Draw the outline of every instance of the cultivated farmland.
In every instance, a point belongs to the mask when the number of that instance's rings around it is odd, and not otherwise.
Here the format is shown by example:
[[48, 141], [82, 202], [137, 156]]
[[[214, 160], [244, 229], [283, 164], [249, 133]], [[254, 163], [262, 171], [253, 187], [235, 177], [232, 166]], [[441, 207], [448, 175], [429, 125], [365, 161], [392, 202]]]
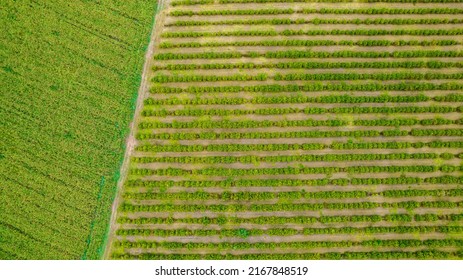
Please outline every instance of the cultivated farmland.
[[463, 197], [461, 170], [462, 142], [462, 19], [463, 7], [454, 1], [438, 5], [431, 3], [396, 3], [353, 3], [349, 1], [298, 1], [288, 4], [281, 1], [177, 1], [167, 11], [153, 61], [150, 94], [138, 119], [137, 143], [119, 205], [111, 258], [236, 259], [349, 258], [461, 258], [462, 241]]
[[97, 259], [102, 257], [121, 163], [124, 154], [125, 140], [133, 113], [145, 53], [156, 7], [156, 0], [132, 1], [109, 0], [103, 1], [73, 1], [57, 0], [37, 1], [27, 0], [17, 1], [7, 0], [1, 2], [0, 78], [1, 82], [0, 107], [0, 259]]
[[444, 259], [463, 258], [463, 192], [462, 186], [463, 58], [463, 6], [461, 1], [426, 0], [422, 1], [371, 0], [367, 1], [332, 0], [328, 1], [228, 0], [183, 1], [173, 0], [165, 10], [151, 63], [150, 91], [136, 120], [136, 145], [130, 160], [130, 168], [120, 195], [109, 256], [118, 259]]

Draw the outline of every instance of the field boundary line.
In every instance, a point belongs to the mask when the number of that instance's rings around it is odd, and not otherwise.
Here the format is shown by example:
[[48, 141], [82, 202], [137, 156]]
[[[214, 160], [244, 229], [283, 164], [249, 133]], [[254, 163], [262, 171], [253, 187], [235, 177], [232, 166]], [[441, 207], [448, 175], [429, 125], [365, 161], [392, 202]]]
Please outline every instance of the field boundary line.
[[159, 18], [163, 9], [167, 4], [168, 0], [159, 0], [154, 14], [149, 43], [146, 51], [140, 87], [139, 87], [136, 101], [136, 105], [133, 117], [130, 126], [130, 131], [126, 141], [126, 147], [123, 161], [120, 170], [120, 176], [117, 185], [115, 197], [112, 204], [111, 217], [105, 240], [101, 247], [104, 248], [103, 259], [109, 259], [112, 246], [111, 245], [115, 230], [116, 225], [117, 209], [121, 196], [123, 185], [127, 177], [130, 161], [130, 157], [134, 150], [136, 140], [135, 138], [135, 134], [137, 119], [143, 107], [143, 102], [149, 95], [149, 86], [150, 82], [148, 76], [153, 63], [152, 59], [154, 55], [155, 43], [158, 33], [159, 28], [157, 27], [158, 22], [163, 22]]

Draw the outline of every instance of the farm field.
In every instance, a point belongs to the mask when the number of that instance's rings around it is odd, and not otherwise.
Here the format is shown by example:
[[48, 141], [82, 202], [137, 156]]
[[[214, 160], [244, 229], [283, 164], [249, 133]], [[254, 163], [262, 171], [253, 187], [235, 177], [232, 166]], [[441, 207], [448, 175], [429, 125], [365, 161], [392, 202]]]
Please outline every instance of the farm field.
[[58, 0], [36, 1], [29, 0], [17, 1], [2, 1], [1, 15], [0, 70], [1, 81], [0, 108], [0, 259], [101, 259], [104, 252], [111, 212], [111, 205], [114, 199], [129, 126], [132, 119], [143, 66], [143, 62], [156, 8], [156, 0], [140, 1], [68, 1]]
[[140, 114], [136, 116], [136, 141], [127, 177], [119, 196], [107, 257], [113, 259], [463, 259], [463, 190], [462, 185], [463, 125], [463, 5], [461, 1], [426, 0], [422, 1], [371, 0], [367, 1], [332, 0], [328, 1], [228, 0], [183, 1], [172, 0], [166, 8], [157, 35], [149, 75], [151, 83]]

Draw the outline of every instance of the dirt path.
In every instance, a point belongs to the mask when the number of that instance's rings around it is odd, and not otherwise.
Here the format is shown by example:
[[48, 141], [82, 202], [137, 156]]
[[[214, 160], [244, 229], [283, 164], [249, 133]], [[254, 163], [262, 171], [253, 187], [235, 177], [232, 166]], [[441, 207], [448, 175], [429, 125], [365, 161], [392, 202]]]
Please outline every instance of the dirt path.
[[133, 120], [130, 124], [130, 133], [127, 139], [124, 157], [120, 172], [120, 177], [117, 184], [116, 198], [115, 199], [112, 206], [112, 213], [110, 223], [110, 228], [103, 258], [108, 260], [110, 256], [111, 245], [117, 225], [116, 216], [117, 218], [117, 208], [121, 199], [121, 191], [123, 187], [123, 184], [128, 174], [128, 170], [130, 162], [130, 156], [133, 152], [136, 144], [135, 133], [136, 130], [137, 116], [139, 116], [143, 106], [143, 100], [149, 96], [150, 83], [149, 79], [153, 62], [152, 58], [154, 55], [154, 48], [156, 39], [159, 38], [162, 31], [162, 21], [165, 14], [162, 10], [167, 4], [169, 0], [160, 0], [156, 9], [150, 39], [145, 58], [141, 81], [136, 102], [136, 106]]

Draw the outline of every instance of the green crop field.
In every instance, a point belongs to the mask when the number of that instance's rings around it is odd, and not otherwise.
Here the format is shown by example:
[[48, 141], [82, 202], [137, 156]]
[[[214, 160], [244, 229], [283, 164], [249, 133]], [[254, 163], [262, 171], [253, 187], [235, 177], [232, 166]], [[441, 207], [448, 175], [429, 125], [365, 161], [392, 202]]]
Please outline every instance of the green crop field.
[[1, 17], [0, 66], [1, 85], [0, 106], [0, 259], [97, 259], [103, 256], [111, 211], [130, 122], [132, 118], [144, 60], [156, 8], [156, 0], [138, 0], [70, 1], [58, 0], [36, 1], [29, 0], [19, 1], [7, 0], [2, 2], [0, 12]]
[[458, 0], [367, 0], [363, 1], [341, 0], [171, 0], [164, 11], [150, 62], [150, 85], [140, 113], [136, 116], [135, 147], [131, 155], [128, 173], [117, 199], [117, 207], [107, 257], [115, 259], [463, 259], [463, 81], [463, 2]]

